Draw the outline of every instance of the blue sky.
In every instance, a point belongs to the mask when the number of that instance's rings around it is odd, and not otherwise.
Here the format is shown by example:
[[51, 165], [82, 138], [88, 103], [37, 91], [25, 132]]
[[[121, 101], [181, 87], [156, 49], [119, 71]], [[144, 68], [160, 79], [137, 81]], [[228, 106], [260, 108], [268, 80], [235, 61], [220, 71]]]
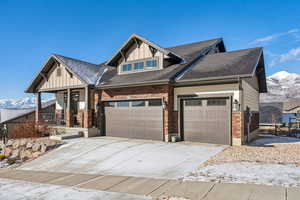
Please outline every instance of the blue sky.
[[134, 32], [146, 37], [164, 47], [219, 37], [223, 37], [228, 51], [233, 50], [258, 46], [263, 46], [265, 53], [267, 73], [269, 75], [278, 71], [285, 70], [292, 72], [300, 73], [300, 1], [262, 1], [254, 0], [244, 1], [240, 0], [232, 1], [192, 1], [187, 0], [183, 1], [169, 0], [160, 1], [156, 0], [123, 1], [63, 0], [53, 0], [49, 1], [37, 0], [16, 1], [12, 0], [0, 0], [0, 98], [19, 98], [27, 96], [24, 91], [36, 73], [52, 52], [88, 61], [94, 63], [100, 63], [108, 59], [119, 46]]

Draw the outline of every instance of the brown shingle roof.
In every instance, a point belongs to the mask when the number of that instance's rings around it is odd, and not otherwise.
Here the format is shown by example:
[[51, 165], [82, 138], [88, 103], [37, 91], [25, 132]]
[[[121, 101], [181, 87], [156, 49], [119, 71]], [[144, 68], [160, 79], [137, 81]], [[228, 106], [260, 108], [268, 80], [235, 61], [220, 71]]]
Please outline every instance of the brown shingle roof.
[[262, 50], [261, 48], [254, 48], [252, 49], [248, 49], [228, 52], [212, 54], [204, 57], [193, 65], [189, 71], [185, 72], [182, 76], [178, 81], [182, 81], [199, 79], [203, 79], [219, 77], [232, 76], [236, 76], [249, 75], [253, 73], [258, 63]]
[[114, 87], [122, 87], [131, 85], [135, 85], [161, 83], [166, 83], [170, 81], [174, 77], [188, 66], [208, 49], [213, 46], [223, 41], [219, 38], [195, 43], [188, 44], [172, 47], [166, 48], [171, 50], [184, 58], [186, 62], [184, 63], [171, 65], [161, 70], [144, 72], [125, 74], [119, 75], [115, 67], [107, 67], [107, 70], [102, 77], [98, 82], [97, 87], [103, 88]]

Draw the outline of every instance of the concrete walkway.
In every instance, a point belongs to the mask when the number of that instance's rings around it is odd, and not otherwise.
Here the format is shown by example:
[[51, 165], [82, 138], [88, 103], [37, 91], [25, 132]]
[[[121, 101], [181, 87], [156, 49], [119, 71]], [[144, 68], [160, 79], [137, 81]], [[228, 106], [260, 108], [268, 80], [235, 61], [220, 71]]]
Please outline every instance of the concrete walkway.
[[135, 195], [151, 196], [154, 200], [159, 197], [182, 197], [194, 200], [262, 200], [294, 200], [299, 199], [300, 193], [300, 188], [288, 188], [276, 186], [255, 185], [247, 184], [224, 184], [205, 182], [182, 181], [163, 179], [142, 178], [125, 176], [94, 175], [88, 174], [59, 173], [53, 172], [34, 171], [22, 170], [9, 170], [0, 170], [0, 178], [27, 181], [37, 183], [58, 185], [74, 187], [84, 189], [90, 189], [111, 192], [132, 194]]

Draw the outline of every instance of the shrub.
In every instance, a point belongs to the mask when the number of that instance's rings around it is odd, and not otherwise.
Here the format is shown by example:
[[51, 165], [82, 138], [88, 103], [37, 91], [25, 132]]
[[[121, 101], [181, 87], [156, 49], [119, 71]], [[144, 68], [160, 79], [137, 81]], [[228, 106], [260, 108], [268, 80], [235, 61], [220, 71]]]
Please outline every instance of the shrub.
[[42, 123], [29, 122], [26, 122], [19, 124], [10, 132], [9, 137], [10, 139], [29, 138], [36, 138], [45, 136], [49, 134], [49, 129], [47, 125], [48, 124]]

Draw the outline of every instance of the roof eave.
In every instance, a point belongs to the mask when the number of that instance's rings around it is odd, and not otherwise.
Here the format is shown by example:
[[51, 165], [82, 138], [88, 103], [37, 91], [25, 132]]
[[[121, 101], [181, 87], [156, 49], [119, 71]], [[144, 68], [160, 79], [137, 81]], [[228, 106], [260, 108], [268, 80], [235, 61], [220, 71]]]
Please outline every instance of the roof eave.
[[189, 79], [185, 79], [177, 80], [175, 84], [177, 83], [178, 84], [190, 83], [194, 82], [211, 81], [215, 81], [232, 80], [238, 80], [240, 78], [247, 78], [252, 77], [252, 74], [244, 74], [242, 75], [233, 75], [227, 76], [215, 77], [201, 78]]
[[139, 82], [139, 83], [126, 84], [110, 85], [103, 85], [97, 86], [94, 88], [103, 89], [110, 89], [123, 88], [134, 87], [147, 86], [158, 85], [169, 84], [171, 80], [167, 79], [166, 80], [152, 81]]

